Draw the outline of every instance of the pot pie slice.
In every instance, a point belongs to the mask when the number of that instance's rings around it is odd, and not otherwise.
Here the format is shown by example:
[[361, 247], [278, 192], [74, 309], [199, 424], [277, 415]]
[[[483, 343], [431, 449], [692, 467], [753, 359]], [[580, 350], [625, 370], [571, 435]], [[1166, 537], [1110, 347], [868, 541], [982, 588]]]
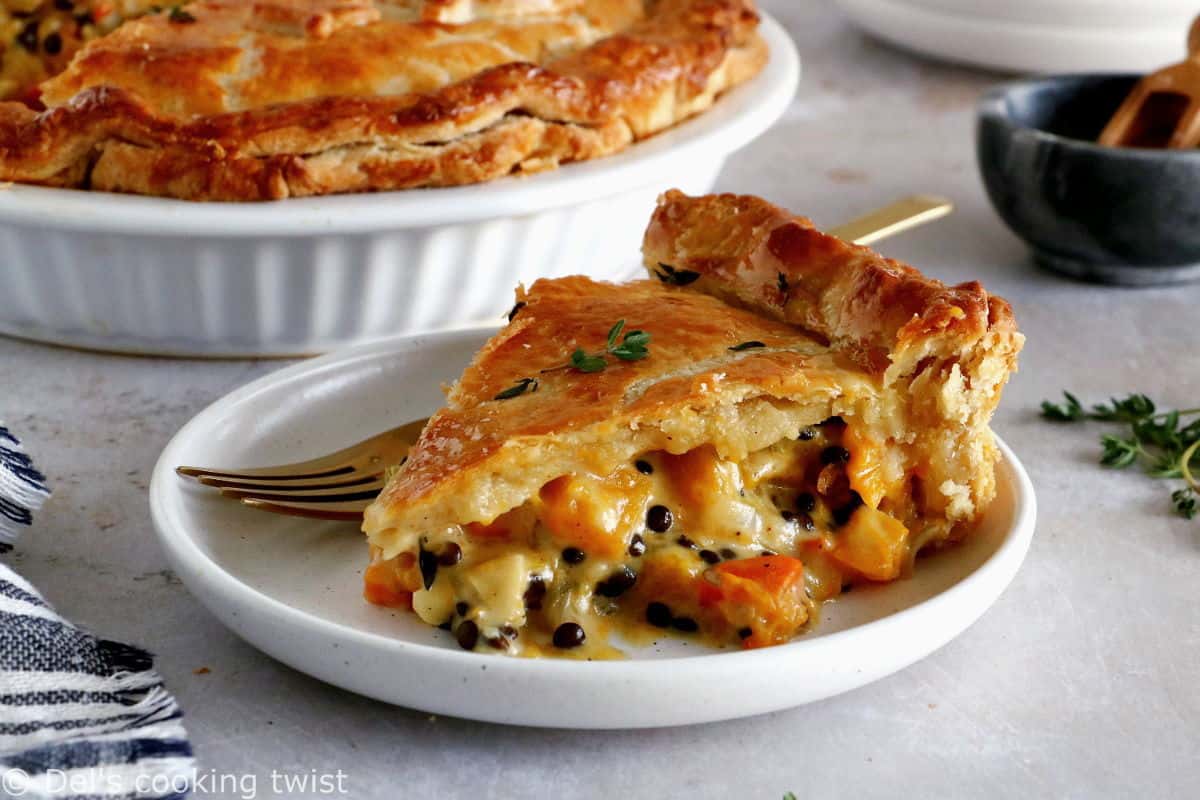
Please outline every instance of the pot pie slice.
[[611, 154], [709, 108], [719, 94], [757, 74], [768, 58], [752, 0], [200, 0], [133, 20], [84, 45], [62, 72], [40, 85], [41, 113], [18, 103], [0, 103], [0, 180], [205, 200], [263, 200], [326, 194], [469, 184]]
[[617, 655], [608, 634], [636, 643], [667, 632], [715, 645], [758, 647], [784, 643], [816, 622], [819, 604], [857, 583], [893, 581], [908, 572], [917, 553], [966, 536], [994, 495], [996, 447], [987, 424], [1022, 343], [1008, 304], [972, 283], [950, 288], [862, 248], [847, 244], [756, 198], [724, 196], [691, 199], [672, 192], [663, 198], [646, 235], [645, 254], [654, 278], [616, 286], [580, 277], [541, 281], [519, 292], [511, 320], [479, 352], [363, 520], [371, 550], [364, 595], [375, 604], [412, 608], [425, 623], [444, 627], [468, 650], [594, 658]]

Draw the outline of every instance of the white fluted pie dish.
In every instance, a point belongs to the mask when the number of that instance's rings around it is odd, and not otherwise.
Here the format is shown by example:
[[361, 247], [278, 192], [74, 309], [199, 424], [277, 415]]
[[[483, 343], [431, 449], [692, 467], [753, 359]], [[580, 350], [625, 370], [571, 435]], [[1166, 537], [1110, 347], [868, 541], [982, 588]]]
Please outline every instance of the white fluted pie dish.
[[799, 78], [799, 58], [789, 35], [765, 14], [760, 27], [771, 57], [761, 74], [724, 95], [709, 111], [611, 157], [565, 166], [556, 171], [465, 187], [297, 199], [263, 204], [206, 203], [14, 185], [0, 192], [0, 253], [4, 254], [0, 300], [0, 333], [76, 347], [143, 354], [246, 357], [312, 354], [354, 341], [496, 319], [511, 306], [513, 287], [543, 277], [584, 274], [603, 279], [620, 279], [635, 269], [643, 230], [658, 193], [675, 186], [695, 195], [710, 191], [727, 156], [765, 132], [789, 106]]

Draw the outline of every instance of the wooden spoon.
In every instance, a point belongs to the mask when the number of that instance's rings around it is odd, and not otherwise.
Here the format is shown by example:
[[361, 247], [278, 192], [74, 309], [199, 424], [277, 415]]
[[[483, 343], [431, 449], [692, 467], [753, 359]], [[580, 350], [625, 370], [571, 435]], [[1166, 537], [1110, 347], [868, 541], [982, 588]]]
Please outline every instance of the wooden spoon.
[[1098, 140], [1100, 145], [1111, 146], [1182, 149], [1200, 146], [1200, 17], [1196, 18], [1190, 29], [1188, 37], [1188, 59], [1153, 73], [1143, 78], [1125, 100], [1103, 130]]

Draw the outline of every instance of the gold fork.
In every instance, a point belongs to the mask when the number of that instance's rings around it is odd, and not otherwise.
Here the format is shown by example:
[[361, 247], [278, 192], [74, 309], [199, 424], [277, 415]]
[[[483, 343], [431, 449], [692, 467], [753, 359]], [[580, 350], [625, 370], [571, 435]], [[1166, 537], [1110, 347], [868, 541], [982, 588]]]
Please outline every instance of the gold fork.
[[[177, 467], [177, 473], [218, 489], [222, 494], [255, 508], [276, 513], [324, 519], [360, 521], [364, 510], [383, 488], [387, 469], [402, 462], [427, 422], [426, 418], [413, 421], [333, 453], [305, 461], [262, 468], [223, 470], [186, 466]], [[860, 244], [868, 244], [946, 215], [954, 208], [949, 201], [936, 197], [916, 195], [904, 198], [828, 232], [840, 238]]]

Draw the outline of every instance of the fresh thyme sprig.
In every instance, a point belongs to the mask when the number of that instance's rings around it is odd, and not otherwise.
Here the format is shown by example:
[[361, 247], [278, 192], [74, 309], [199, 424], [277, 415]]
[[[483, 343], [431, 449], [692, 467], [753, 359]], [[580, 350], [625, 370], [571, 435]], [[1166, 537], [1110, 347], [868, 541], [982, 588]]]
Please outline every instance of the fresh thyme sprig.
[[578, 347], [571, 355], [569, 363], [541, 371], [552, 372], [564, 369], [573, 369], [586, 373], [602, 372], [608, 365], [607, 354], [624, 361], [637, 361], [649, 356], [648, 348], [651, 338], [650, 333], [640, 330], [629, 331], [620, 339], [626, 323], [623, 318], [613, 325], [608, 334], [605, 349], [598, 353], [590, 354]]
[[[1057, 422], [1074, 422], [1086, 420], [1125, 424], [1129, 426], [1129, 436], [1106, 434], [1099, 439], [1102, 447], [1100, 463], [1108, 468], [1123, 469], [1138, 463], [1148, 475], [1155, 478], [1182, 479], [1186, 485], [1170, 494], [1175, 511], [1189, 520], [1200, 511], [1200, 483], [1191, 470], [1200, 466], [1200, 408], [1196, 408], [1158, 412], [1155, 403], [1145, 394], [1131, 394], [1123, 399], [1112, 398], [1109, 403], [1093, 405], [1089, 411], [1072, 393], [1064, 391], [1065, 403], [1042, 402], [1041, 411], [1043, 418]], [[1188, 423], [1181, 424], [1188, 417], [1197, 417]]]
[[[581, 348], [576, 348], [568, 362], [559, 366], [541, 370], [542, 374], [572, 369], [585, 373], [593, 373], [602, 371], [608, 367], [607, 355], [625, 361], [637, 361], [649, 356], [650, 333], [640, 330], [629, 331], [621, 338], [626, 322], [622, 318], [608, 332], [605, 349], [598, 353], [589, 354]], [[517, 380], [513, 385], [494, 396], [494, 400], [509, 400], [529, 392], [533, 393], [538, 391], [540, 385], [537, 378], [524, 377]], [[520, 303], [514, 311], [519, 310]]]

